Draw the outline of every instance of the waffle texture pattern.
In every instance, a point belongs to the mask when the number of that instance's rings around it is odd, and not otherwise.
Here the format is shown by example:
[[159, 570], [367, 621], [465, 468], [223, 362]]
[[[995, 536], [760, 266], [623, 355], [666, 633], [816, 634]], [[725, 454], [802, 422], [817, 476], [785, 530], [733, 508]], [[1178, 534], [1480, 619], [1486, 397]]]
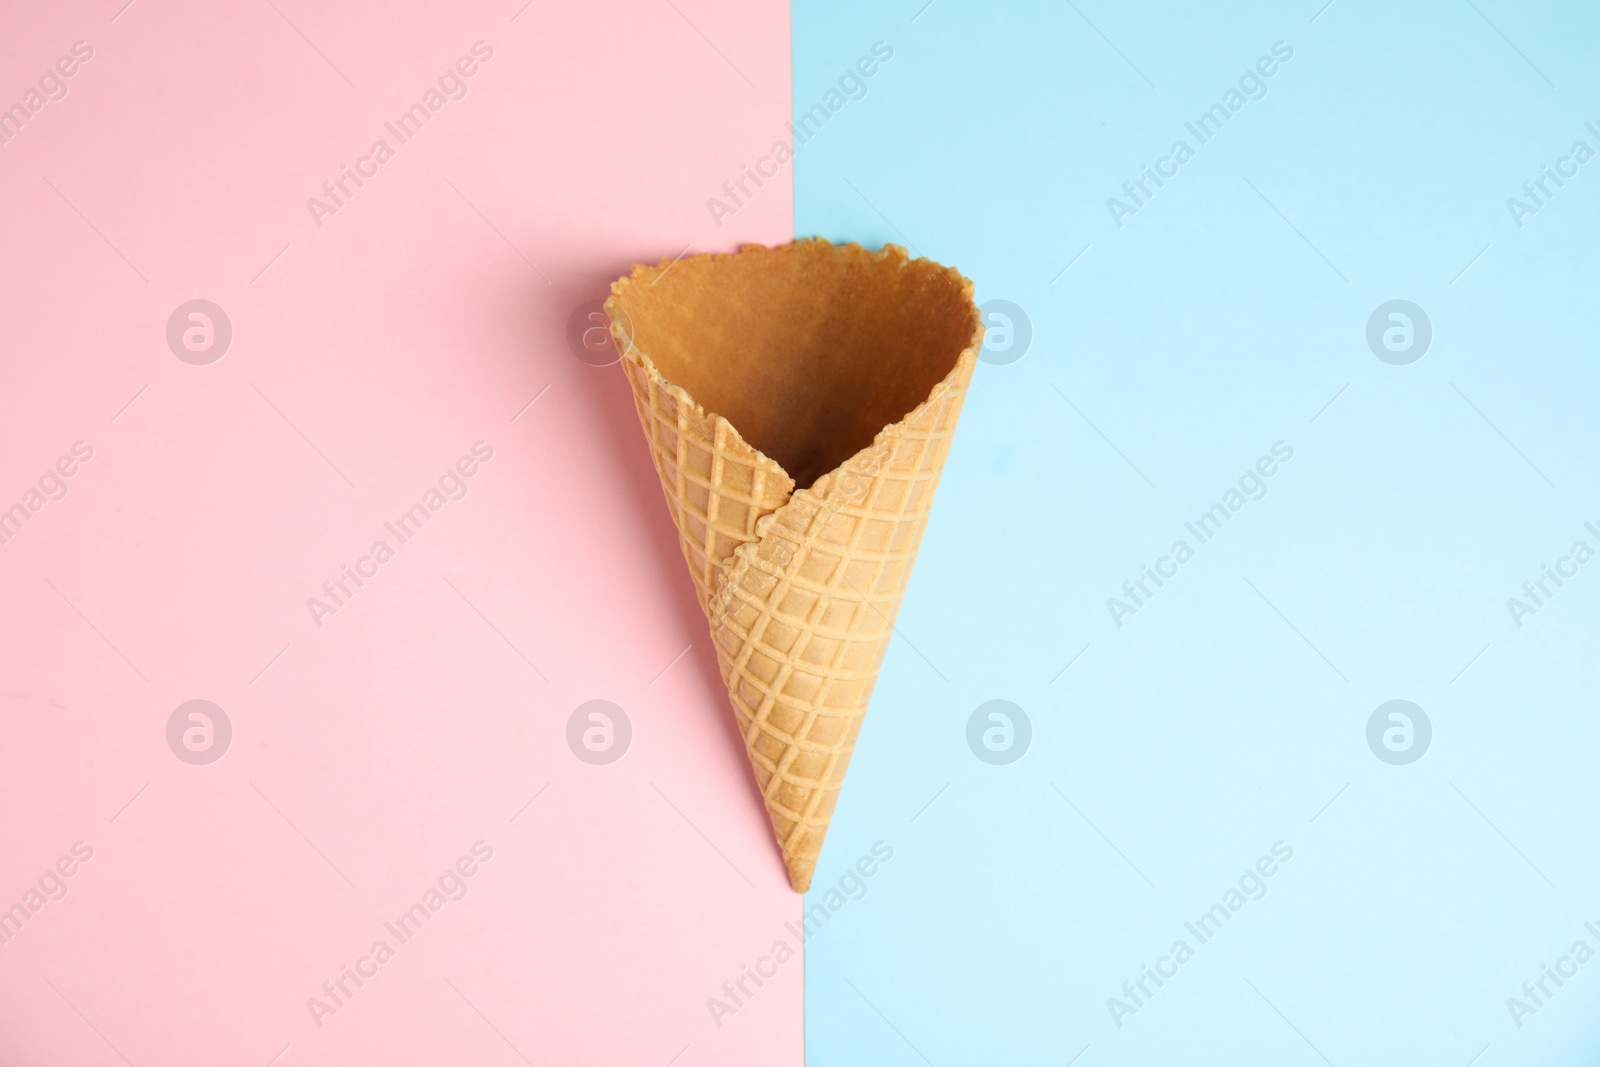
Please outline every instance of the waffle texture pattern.
[[922, 403], [810, 488], [799, 489], [780, 465], [749, 445], [726, 419], [705, 411], [684, 390], [663, 379], [648, 355], [633, 345], [624, 317], [614, 313], [612, 328], [656, 470], [713, 637], [724, 683], [794, 889], [808, 888], [888, 646], [976, 361], [976, 339]]

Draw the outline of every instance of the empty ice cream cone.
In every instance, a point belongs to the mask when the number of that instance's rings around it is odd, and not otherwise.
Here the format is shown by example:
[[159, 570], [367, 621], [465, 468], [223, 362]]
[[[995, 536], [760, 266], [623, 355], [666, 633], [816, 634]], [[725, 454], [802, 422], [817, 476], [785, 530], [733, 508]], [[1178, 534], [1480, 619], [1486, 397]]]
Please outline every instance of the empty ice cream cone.
[[970, 282], [957, 272], [889, 245], [879, 252], [813, 239], [775, 248], [751, 245], [734, 254], [699, 256], [642, 267], [613, 283], [606, 310], [681, 545], [711, 629], [725, 685], [794, 888], [804, 893], [810, 882], [902, 601], [984, 333]]

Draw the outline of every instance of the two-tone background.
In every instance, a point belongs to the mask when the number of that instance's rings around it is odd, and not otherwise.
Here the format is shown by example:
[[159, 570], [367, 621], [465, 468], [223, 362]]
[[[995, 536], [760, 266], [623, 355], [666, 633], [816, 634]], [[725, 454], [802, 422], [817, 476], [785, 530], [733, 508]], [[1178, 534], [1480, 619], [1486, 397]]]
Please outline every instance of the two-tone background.
[[[1600, 1050], [1600, 863], [1595, 857], [1600, 526], [1593, 308], [1600, 172], [1599, 22], [1585, 7], [1460, 0], [1395, 8], [1362, 0], [1229, 6], [1045, 4], [499, 0], [440, 5], [119, 1], [13, 6], [0, 15], [0, 964], [0, 1064], [638, 1063], [962, 1063], [1581, 1064]], [[599, 339], [592, 304], [630, 263], [801, 235], [904, 245], [972, 276], [992, 333], [812, 893], [788, 892], [622, 378]]]

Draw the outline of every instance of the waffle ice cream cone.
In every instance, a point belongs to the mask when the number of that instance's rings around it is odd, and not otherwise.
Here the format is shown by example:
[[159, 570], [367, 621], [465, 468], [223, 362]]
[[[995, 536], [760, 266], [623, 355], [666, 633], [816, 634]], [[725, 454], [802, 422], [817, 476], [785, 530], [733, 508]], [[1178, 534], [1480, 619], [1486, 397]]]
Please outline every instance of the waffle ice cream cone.
[[738, 725], [795, 891], [808, 889], [902, 601], [984, 333], [970, 282], [959, 273], [889, 245], [877, 253], [815, 239], [774, 248], [751, 245], [732, 255], [703, 255], [635, 269], [614, 283], [605, 310], [712, 638]]

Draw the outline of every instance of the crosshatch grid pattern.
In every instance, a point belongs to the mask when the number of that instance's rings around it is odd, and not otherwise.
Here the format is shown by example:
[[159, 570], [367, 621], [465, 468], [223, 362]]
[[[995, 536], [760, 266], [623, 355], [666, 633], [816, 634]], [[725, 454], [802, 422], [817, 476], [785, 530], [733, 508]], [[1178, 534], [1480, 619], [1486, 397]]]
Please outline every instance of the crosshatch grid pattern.
[[780, 466], [751, 447], [724, 418], [701, 411], [684, 390], [667, 383], [624, 334], [617, 339], [645, 435], [717, 646], [718, 660], [745, 744], [794, 885], [801, 892], [808, 888], [889, 641], [976, 361], [976, 338], [923, 404], [880, 434], [874, 444], [799, 493]]
[[[765, 547], [801, 534], [790, 566], [762, 593], [761, 583], [748, 579], [759, 555], [746, 546], [726, 577], [734, 591], [734, 604], [713, 620], [719, 659], [757, 777], [797, 888], [808, 887], [871, 696], [930, 511], [934, 493], [976, 359], [968, 351], [928, 405], [905, 422], [881, 471], [867, 480], [864, 499], [849, 501], [850, 464], [823, 479], [832, 483], [799, 495], [776, 514], [760, 545]], [[836, 511], [824, 518], [830, 502], [843, 498]], [[824, 496], [821, 507], [807, 498]], [[798, 516], [798, 531], [786, 520]]]
[[777, 464], [746, 444], [727, 421], [701, 411], [685, 393], [652, 376], [632, 358], [623, 363], [662, 483], [669, 511], [680, 533], [680, 542], [703, 609], [708, 613], [724, 563], [739, 546], [757, 538], [756, 521], [778, 509], [789, 497], [795, 485]]

